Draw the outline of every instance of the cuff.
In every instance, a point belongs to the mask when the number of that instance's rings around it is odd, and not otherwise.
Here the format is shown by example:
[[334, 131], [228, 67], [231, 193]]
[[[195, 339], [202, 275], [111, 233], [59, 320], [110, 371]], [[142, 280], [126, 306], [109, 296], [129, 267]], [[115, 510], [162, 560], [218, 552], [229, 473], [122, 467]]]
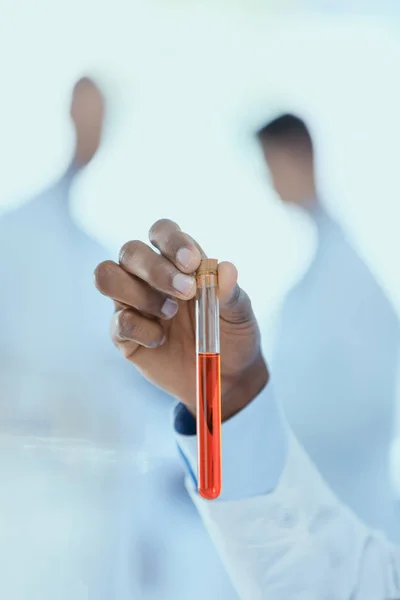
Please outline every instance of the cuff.
[[[275, 489], [283, 471], [287, 455], [288, 435], [282, 411], [276, 402], [270, 382], [257, 397], [241, 411], [222, 425], [222, 493], [216, 501], [237, 500], [265, 494]], [[196, 476], [197, 470], [197, 441], [195, 420], [183, 405], [179, 404], [175, 409], [174, 418], [174, 429], [180, 453], [195, 487], [197, 486]]]

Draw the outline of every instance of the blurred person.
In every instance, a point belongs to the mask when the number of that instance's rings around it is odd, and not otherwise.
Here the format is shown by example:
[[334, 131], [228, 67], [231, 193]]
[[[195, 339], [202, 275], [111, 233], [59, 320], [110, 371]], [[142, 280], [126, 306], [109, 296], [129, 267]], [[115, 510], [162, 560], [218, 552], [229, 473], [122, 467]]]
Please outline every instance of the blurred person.
[[75, 134], [75, 149], [72, 163], [79, 169], [85, 167], [94, 157], [100, 145], [105, 114], [105, 103], [103, 95], [95, 82], [86, 76], [78, 80], [73, 89], [70, 107], [70, 116], [74, 126]]
[[[98, 598], [107, 598], [112, 591], [112, 575], [106, 566], [113, 558], [103, 538], [79, 524], [79, 506], [85, 507], [90, 497], [90, 484], [68, 487], [68, 465], [77, 453], [93, 446], [93, 450], [115, 448], [117, 434], [123, 438], [122, 422], [118, 412], [128, 400], [123, 366], [106, 350], [106, 335], [96, 321], [108, 309], [101, 298], [95, 301], [88, 280], [92, 265], [105, 253], [95, 242], [87, 238], [74, 223], [69, 210], [69, 194], [74, 178], [93, 157], [99, 145], [103, 119], [103, 99], [97, 86], [87, 78], [79, 81], [74, 88], [71, 112], [76, 132], [75, 150], [65, 174], [45, 191], [16, 210], [12, 210], [0, 219], [0, 274], [2, 282], [0, 356], [1, 420], [2, 439], [20, 440], [21, 445], [31, 442], [31, 455], [24, 461], [19, 459], [20, 445], [2, 453], [1, 467], [2, 489], [2, 513], [28, 533], [34, 522], [40, 523], [41, 549], [28, 534], [20, 536], [16, 527], [11, 531], [6, 556], [2, 542], [1, 559], [4, 573], [0, 581], [1, 597], [25, 598], [28, 588], [32, 597], [63, 597], [67, 592], [79, 598], [78, 582], [94, 591]], [[76, 559], [70, 545], [63, 541], [63, 524], [66, 520], [79, 540], [79, 567], [75, 574], [77, 582], [71, 580], [68, 570]], [[105, 495], [94, 504], [92, 514], [103, 510], [105, 524], [107, 520], [105, 503], [114, 501]], [[27, 563], [21, 580], [14, 575], [20, 561]], [[88, 554], [86, 534], [94, 536], [92, 554]], [[63, 573], [58, 572], [59, 553], [65, 554]], [[92, 119], [88, 121], [89, 105], [94, 101], [97, 107]], [[35, 462], [36, 453], [44, 452], [43, 447], [50, 449], [44, 459]], [[74, 473], [77, 478], [86, 463], [84, 458], [75, 468]], [[116, 393], [122, 399], [115, 410], [110, 400]], [[100, 562], [104, 575], [99, 579], [95, 571]], [[94, 360], [84, 358], [85, 350], [94, 354]], [[38, 565], [42, 565], [41, 582], [37, 580]], [[60, 452], [67, 464], [56, 462]], [[78, 331], [84, 330], [83, 339], [78, 340]], [[66, 502], [71, 512], [62, 507]], [[15, 339], [21, 336], [22, 344]], [[113, 381], [118, 376], [118, 385]]]
[[400, 512], [397, 499], [390, 483], [389, 454], [396, 400], [396, 379], [400, 340], [399, 324], [394, 310], [373, 275], [355, 250], [343, 229], [325, 207], [316, 183], [314, 145], [306, 123], [292, 114], [283, 114], [259, 131], [258, 135], [275, 190], [287, 207], [294, 207], [306, 213], [315, 225], [317, 233], [317, 247], [315, 256], [305, 276], [297, 283], [284, 300], [277, 326], [275, 347], [271, 357], [275, 388], [290, 423], [299, 439], [335, 492], [370, 525], [384, 529], [392, 538], [400, 541]]
[[[2, 281], [0, 343], [1, 430], [3, 439], [21, 440], [14, 452], [3, 452], [0, 463], [3, 493], [0, 502], [0, 514], [7, 515], [8, 522], [20, 523], [5, 536], [0, 535], [0, 561], [3, 566], [0, 584], [0, 596], [21, 600], [29, 592], [31, 598], [85, 598], [89, 596], [100, 600], [138, 598], [186, 599], [193, 584], [196, 589], [191, 597], [200, 600], [210, 588], [197, 567], [199, 559], [205, 564], [216, 591], [208, 598], [235, 598], [234, 593], [199, 519], [183, 496], [183, 471], [179, 462], [167, 458], [173, 455], [160, 432], [154, 413], [159, 413], [161, 400], [167, 412], [170, 400], [165, 393], [151, 385], [128, 365], [108, 343], [108, 329], [102, 325], [109, 310], [109, 301], [97, 293], [91, 280], [95, 265], [106, 258], [106, 250], [81, 231], [74, 221], [69, 206], [70, 189], [76, 177], [94, 157], [100, 145], [105, 113], [105, 101], [96, 83], [86, 77], [79, 80], [73, 90], [70, 113], [75, 129], [75, 149], [69, 166], [60, 180], [24, 206], [5, 215], [0, 221], [0, 276]], [[32, 448], [27, 468], [23, 469], [18, 457], [25, 446]], [[33, 456], [40, 455], [46, 439], [52, 450], [33, 467]], [[68, 562], [75, 565], [76, 589], [68, 576]], [[189, 530], [197, 545], [189, 551], [187, 536]], [[171, 490], [171, 478], [181, 491], [176, 502], [177, 489]], [[36, 524], [38, 540], [28, 534]], [[25, 562], [23, 578], [15, 576]], [[60, 452], [65, 456], [65, 463], [55, 460]], [[94, 465], [86, 472], [82, 464]], [[27, 531], [21, 538], [17, 528]], [[75, 458], [80, 451], [86, 458]]]
[[168, 219], [161, 219], [150, 228], [149, 237], [152, 247], [139, 240], [128, 241], [121, 249], [118, 263], [107, 261], [98, 265], [94, 276], [98, 289], [114, 300], [115, 312], [111, 322], [111, 337], [123, 355], [149, 380], [177, 399], [174, 422], [175, 433], [187, 470], [187, 487], [217, 547], [242, 600], [285, 600], [292, 598], [308, 600], [334, 599], [375, 600], [400, 598], [400, 547], [390, 544], [382, 534], [367, 527], [331, 492], [291, 431], [271, 386], [269, 371], [261, 351], [260, 332], [247, 294], [239, 287], [237, 270], [231, 262], [219, 263], [218, 276], [220, 306], [223, 461], [223, 489], [220, 498], [211, 501], [203, 499], [197, 492], [196, 467], [197, 460], [195, 371], [195, 274], [205, 253], [197, 241]]

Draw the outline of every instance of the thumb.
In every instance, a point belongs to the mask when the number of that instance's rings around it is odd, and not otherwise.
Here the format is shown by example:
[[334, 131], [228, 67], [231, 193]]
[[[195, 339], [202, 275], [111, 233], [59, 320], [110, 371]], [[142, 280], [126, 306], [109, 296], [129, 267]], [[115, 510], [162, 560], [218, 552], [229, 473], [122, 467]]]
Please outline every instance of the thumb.
[[227, 322], [233, 325], [243, 324], [254, 321], [255, 317], [252, 308], [250, 299], [244, 290], [240, 288], [237, 282], [238, 274], [236, 267], [231, 262], [223, 262], [218, 265], [218, 280], [220, 307], [220, 317]]

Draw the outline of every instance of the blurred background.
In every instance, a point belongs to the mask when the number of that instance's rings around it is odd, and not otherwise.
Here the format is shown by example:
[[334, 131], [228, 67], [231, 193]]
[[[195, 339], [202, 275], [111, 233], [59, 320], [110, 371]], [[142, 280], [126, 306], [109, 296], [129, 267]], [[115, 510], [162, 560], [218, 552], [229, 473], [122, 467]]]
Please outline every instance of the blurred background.
[[199, 241], [209, 254], [235, 263], [259, 319], [273, 383], [293, 428], [335, 492], [369, 525], [379, 528], [396, 541], [400, 541], [400, 441], [398, 366], [400, 301], [398, 163], [400, 131], [400, 7], [394, 0], [300, 1], [223, 0], [203, 2], [172, 0], [95, 1], [3, 0], [0, 5], [0, 284], [0, 565], [0, 596], [11, 600], [84, 599], [233, 599], [237, 597], [184, 488], [184, 473], [175, 446], [170, 414], [175, 401], [150, 385], [120, 357], [107, 337], [112, 305], [94, 289], [92, 271], [101, 260], [117, 258], [119, 247], [129, 239], [145, 239], [153, 221], [168, 216]]

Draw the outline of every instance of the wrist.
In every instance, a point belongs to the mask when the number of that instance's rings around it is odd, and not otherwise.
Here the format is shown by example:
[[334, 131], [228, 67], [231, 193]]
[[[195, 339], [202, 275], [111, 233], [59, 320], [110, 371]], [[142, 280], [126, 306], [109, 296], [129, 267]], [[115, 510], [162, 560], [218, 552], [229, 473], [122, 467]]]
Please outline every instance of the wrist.
[[231, 381], [223, 382], [222, 389], [222, 421], [228, 420], [247, 406], [252, 400], [258, 396], [268, 383], [269, 379], [269, 372], [265, 361], [263, 357], [260, 353], [255, 361], [250, 366]]

